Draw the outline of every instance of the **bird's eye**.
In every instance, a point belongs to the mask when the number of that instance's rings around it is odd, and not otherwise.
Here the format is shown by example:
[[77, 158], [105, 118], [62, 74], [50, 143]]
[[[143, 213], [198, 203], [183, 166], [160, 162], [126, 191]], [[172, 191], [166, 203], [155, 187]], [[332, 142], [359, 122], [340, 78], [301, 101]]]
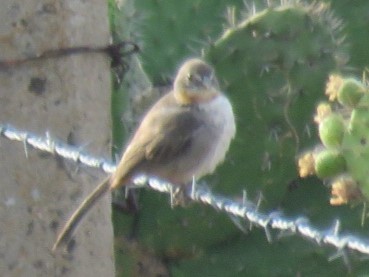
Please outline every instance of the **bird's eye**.
[[190, 73], [186, 75], [188, 83], [193, 84], [200, 85], [203, 81], [202, 77], [196, 74], [192, 74]]
[[194, 75], [189, 73], [190, 74], [186, 74], [188, 75], [186, 76], [188, 81], [193, 81], [194, 79]]

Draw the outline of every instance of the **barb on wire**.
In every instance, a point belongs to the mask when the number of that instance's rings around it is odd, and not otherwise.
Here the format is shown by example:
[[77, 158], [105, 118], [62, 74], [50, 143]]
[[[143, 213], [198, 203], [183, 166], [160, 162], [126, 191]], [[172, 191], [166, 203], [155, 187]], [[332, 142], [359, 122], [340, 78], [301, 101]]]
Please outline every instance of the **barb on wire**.
[[[257, 206], [247, 201], [237, 202], [223, 196], [214, 194], [204, 187], [196, 186], [196, 191], [188, 191], [186, 195], [194, 201], [211, 206], [217, 210], [225, 212], [233, 218], [237, 218], [248, 221], [254, 226], [263, 228], [268, 236], [270, 229], [278, 230], [282, 233], [291, 233], [314, 241], [320, 245], [327, 245], [335, 247], [340, 255], [345, 257], [347, 249], [354, 250], [364, 254], [369, 254], [369, 239], [349, 234], [345, 235], [340, 233], [339, 221], [335, 221], [332, 228], [327, 230], [322, 230], [315, 227], [310, 223], [308, 219], [302, 216], [294, 218], [289, 218], [285, 216], [280, 212], [263, 213], [259, 211]], [[101, 158], [97, 158], [82, 152], [80, 149], [68, 145], [51, 139], [50, 136], [40, 137], [12, 127], [0, 124], [0, 137], [4, 137], [8, 139], [22, 142], [26, 147], [30, 147], [56, 155], [65, 159], [91, 167], [100, 169], [107, 173], [111, 173], [116, 169], [114, 164]], [[140, 176], [134, 179], [134, 186], [139, 186], [148, 187], [159, 192], [172, 193], [173, 185], [158, 179], [146, 176]]]

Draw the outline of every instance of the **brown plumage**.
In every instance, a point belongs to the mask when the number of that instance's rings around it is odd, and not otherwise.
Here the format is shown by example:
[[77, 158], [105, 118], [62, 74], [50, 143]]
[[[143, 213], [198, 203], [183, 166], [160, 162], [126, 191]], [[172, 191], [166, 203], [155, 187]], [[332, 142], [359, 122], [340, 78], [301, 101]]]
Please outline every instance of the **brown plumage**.
[[176, 185], [185, 185], [193, 180], [193, 176], [197, 179], [205, 175], [213, 172], [218, 164], [223, 161], [224, 157], [235, 134], [235, 122], [231, 104], [225, 96], [220, 92], [217, 81], [212, 68], [200, 59], [190, 59], [183, 64], [177, 74], [172, 91], [164, 96], [156, 102], [144, 117], [138, 128], [128, 144], [115, 172], [98, 186], [83, 202], [70, 218], [56, 240], [53, 250], [69, 241], [75, 228], [86, 213], [106, 192], [128, 184], [135, 175], [144, 174], [155, 176], [168, 181]]

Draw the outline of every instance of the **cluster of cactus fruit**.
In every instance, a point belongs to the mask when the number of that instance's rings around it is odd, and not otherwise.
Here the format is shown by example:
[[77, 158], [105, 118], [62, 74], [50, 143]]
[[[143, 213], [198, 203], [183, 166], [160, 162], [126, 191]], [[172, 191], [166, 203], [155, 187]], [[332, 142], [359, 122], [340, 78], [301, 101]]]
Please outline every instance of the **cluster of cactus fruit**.
[[330, 180], [331, 191], [332, 197], [330, 201], [331, 205], [340, 205], [360, 201], [367, 201], [369, 198], [369, 186], [368, 169], [366, 165], [369, 158], [369, 114], [368, 110], [369, 106], [369, 89], [366, 83], [353, 78], [345, 78], [339, 75], [331, 75], [327, 84], [326, 93], [330, 103], [326, 102], [318, 105], [316, 114], [314, 121], [318, 124], [319, 134], [322, 145], [317, 147], [312, 151], [304, 153], [298, 160], [300, 177], [305, 177], [309, 175], [316, 175], [320, 178]]

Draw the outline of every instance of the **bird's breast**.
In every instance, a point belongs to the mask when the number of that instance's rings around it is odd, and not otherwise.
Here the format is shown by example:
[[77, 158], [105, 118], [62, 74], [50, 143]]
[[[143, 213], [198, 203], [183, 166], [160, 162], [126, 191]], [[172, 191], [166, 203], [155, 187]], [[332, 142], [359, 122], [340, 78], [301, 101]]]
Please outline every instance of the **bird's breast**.
[[205, 147], [210, 147], [207, 155], [203, 162], [198, 168], [197, 177], [212, 173], [219, 163], [223, 161], [230, 145], [231, 141], [234, 137], [236, 132], [235, 120], [231, 104], [227, 98], [223, 95], [220, 95], [211, 101], [200, 105], [199, 108], [203, 114], [204, 124], [210, 130], [204, 131], [209, 133], [208, 139], [209, 140]]

